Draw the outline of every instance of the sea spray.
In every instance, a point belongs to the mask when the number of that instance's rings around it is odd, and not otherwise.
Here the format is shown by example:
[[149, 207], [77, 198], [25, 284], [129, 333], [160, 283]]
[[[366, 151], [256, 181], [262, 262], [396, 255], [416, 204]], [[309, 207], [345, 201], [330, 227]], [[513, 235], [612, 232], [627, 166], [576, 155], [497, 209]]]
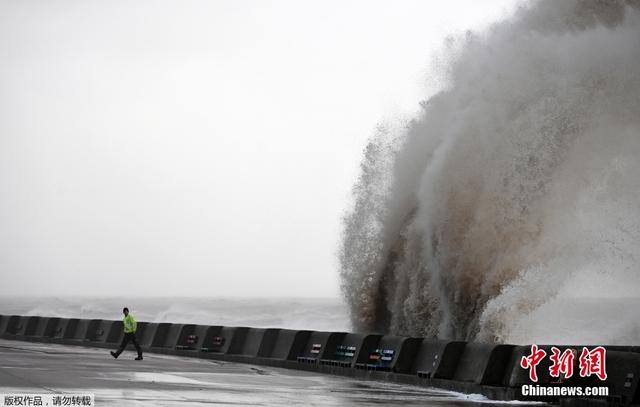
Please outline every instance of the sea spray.
[[[524, 343], [537, 340], [630, 342], [640, 340], [640, 320], [626, 317], [621, 324], [622, 310], [599, 313], [613, 297], [639, 298], [640, 285], [640, 17], [636, 2], [584, 0], [545, 0], [521, 7], [510, 20], [495, 24], [487, 33], [469, 34], [453, 42], [444, 71], [446, 82], [440, 93], [423, 102], [421, 113], [402, 132], [378, 131], [366, 149], [360, 177], [354, 188], [354, 208], [346, 215], [340, 257], [343, 288], [355, 329], [443, 338]], [[575, 323], [579, 331], [549, 333], [548, 328]], [[584, 313], [562, 313], [572, 305], [585, 303]]]

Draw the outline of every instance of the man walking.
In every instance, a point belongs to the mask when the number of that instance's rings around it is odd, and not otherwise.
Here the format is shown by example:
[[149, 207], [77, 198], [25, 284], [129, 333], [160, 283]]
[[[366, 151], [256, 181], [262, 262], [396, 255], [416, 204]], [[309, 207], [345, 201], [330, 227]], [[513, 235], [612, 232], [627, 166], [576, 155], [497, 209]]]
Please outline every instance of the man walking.
[[124, 337], [121, 344], [119, 348], [116, 352], [111, 351], [110, 353], [114, 358], [118, 358], [118, 357], [124, 350], [129, 341], [133, 342], [138, 354], [135, 360], [143, 360], [142, 351], [136, 339], [135, 334], [137, 326], [137, 323], [133, 315], [129, 313], [127, 306], [123, 310], [124, 316], [123, 321], [124, 333]]

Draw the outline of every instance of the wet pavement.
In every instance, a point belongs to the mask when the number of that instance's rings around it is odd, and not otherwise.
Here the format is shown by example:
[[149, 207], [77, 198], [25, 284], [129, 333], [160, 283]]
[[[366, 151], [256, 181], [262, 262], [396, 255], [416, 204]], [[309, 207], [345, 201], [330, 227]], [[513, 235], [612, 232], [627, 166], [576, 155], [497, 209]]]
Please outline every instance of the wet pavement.
[[146, 353], [143, 361], [134, 361], [135, 351], [126, 351], [116, 360], [111, 357], [106, 349], [90, 348], [4, 340], [0, 340], [0, 394], [32, 393], [39, 394], [60, 393], [95, 394], [96, 406], [309, 406], [429, 406], [526, 405], [518, 402], [502, 403], [490, 401], [479, 395], [466, 395], [430, 388], [375, 381], [366, 381], [302, 371]]

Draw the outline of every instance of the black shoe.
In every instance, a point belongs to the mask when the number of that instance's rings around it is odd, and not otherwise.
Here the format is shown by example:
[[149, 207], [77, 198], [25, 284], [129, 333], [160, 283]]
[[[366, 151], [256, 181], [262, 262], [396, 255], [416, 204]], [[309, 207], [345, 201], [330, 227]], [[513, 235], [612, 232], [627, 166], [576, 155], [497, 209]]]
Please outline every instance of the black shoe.
[[112, 357], [116, 359], [118, 358], [118, 354], [112, 351], [110, 353]]
[[143, 357], [141, 355], [137, 357], [136, 356], [135, 360], [143, 360]]

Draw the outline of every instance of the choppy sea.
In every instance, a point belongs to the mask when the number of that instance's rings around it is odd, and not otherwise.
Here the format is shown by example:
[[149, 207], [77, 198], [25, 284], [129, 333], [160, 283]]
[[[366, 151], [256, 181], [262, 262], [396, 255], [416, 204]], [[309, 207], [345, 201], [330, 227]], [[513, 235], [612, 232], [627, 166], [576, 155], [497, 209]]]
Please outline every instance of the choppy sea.
[[337, 298], [238, 298], [146, 297], [136, 298], [114, 297], [0, 297], [0, 314], [32, 315], [75, 318], [110, 319], [122, 319], [122, 307], [128, 307], [139, 321], [158, 322], [191, 323], [209, 325], [268, 327], [330, 331], [351, 331], [347, 308], [343, 301]]

